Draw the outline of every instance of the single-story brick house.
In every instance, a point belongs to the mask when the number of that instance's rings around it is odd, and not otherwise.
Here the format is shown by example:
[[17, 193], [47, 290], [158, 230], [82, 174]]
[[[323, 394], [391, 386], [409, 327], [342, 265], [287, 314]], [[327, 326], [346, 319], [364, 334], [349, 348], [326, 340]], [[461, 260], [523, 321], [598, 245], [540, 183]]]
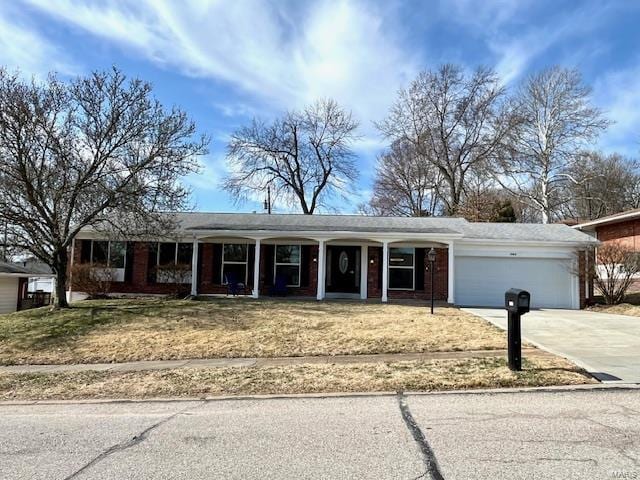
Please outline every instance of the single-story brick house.
[[[82, 230], [73, 243], [72, 263], [108, 264], [113, 270], [112, 292], [122, 294], [160, 294], [169, 292], [172, 288], [162, 270], [163, 266], [175, 264], [190, 265], [188, 276], [181, 281], [189, 284], [193, 295], [223, 294], [227, 291], [225, 280], [229, 274], [246, 283], [253, 297], [268, 295], [275, 281], [285, 279], [289, 295], [322, 298], [380, 299], [383, 303], [393, 299], [429, 299], [433, 288], [435, 299], [458, 305], [503, 306], [505, 290], [514, 286], [531, 291], [533, 307], [580, 308], [584, 303], [584, 281], [580, 281], [578, 271], [584, 267], [584, 250], [598, 242], [592, 237], [565, 225], [472, 223], [460, 218], [438, 217], [412, 218], [338, 215], [175, 213], [179, 226], [176, 239], [108, 240], [93, 230]], [[427, 253], [433, 247], [436, 253], [434, 286], [431, 285]]]

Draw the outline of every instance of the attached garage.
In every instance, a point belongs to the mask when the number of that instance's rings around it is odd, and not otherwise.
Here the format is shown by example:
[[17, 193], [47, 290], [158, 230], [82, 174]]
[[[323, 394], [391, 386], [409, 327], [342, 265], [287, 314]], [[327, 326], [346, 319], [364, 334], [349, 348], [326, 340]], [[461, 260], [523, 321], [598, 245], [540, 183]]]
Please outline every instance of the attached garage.
[[572, 259], [567, 257], [551, 258], [536, 258], [460, 255], [455, 259], [455, 282], [456, 304], [466, 306], [483, 306], [500, 307], [504, 306], [504, 292], [510, 288], [523, 288], [531, 293], [532, 308], [576, 308], [576, 280], [572, 270]]

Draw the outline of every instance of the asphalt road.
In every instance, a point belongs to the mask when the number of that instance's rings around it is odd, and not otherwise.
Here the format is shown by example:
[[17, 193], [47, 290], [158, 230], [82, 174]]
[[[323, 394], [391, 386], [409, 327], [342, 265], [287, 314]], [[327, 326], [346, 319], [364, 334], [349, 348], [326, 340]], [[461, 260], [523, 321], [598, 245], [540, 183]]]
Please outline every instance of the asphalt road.
[[350, 478], [393, 479], [529, 479], [551, 478], [574, 479], [613, 478], [640, 479], [640, 389], [474, 394], [446, 394], [226, 400], [195, 401], [34, 404], [0, 404], [0, 478], [5, 479], [270, 479], [281, 478], [346, 479]]

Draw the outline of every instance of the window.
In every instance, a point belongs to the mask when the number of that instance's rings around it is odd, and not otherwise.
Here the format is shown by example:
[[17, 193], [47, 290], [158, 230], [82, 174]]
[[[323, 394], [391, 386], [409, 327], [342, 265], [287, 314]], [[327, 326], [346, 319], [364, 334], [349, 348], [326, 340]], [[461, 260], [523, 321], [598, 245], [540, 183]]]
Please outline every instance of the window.
[[415, 290], [415, 248], [390, 248], [389, 255], [389, 288], [399, 290]]
[[222, 272], [223, 284], [227, 284], [228, 278], [233, 277], [237, 282], [247, 284], [248, 260], [248, 249], [246, 244], [223, 244]]
[[191, 265], [192, 263], [193, 244], [189, 243], [164, 242], [166, 243], [158, 243], [157, 266], [180, 265]]
[[126, 242], [110, 242], [109, 259], [109, 266], [112, 268], [125, 268], [126, 246]]
[[92, 241], [91, 246], [90, 263], [92, 264], [106, 266], [117, 269], [121, 269], [125, 268], [126, 254], [126, 242], [94, 241]]
[[286, 279], [286, 285], [290, 287], [300, 287], [300, 269], [301, 249], [300, 245], [277, 245], [275, 249], [275, 260], [274, 277], [276, 278], [281, 277]]
[[193, 243], [162, 242], [157, 244], [157, 248], [150, 250], [150, 260], [149, 271], [155, 270], [155, 277], [154, 281], [158, 283], [169, 283], [178, 284], [191, 283], [192, 279], [191, 271], [192, 263]]

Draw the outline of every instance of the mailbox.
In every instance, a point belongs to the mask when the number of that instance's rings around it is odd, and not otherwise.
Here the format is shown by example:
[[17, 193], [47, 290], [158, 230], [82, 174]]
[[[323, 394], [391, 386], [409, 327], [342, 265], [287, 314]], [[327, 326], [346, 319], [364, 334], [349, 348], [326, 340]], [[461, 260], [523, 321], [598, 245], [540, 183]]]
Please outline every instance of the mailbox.
[[505, 307], [508, 313], [507, 343], [508, 349], [508, 362], [510, 370], [519, 371], [522, 369], [521, 346], [521, 315], [530, 311], [530, 293], [524, 290], [515, 288], [512, 288], [505, 292]]
[[505, 307], [509, 312], [513, 313], [522, 314], [526, 313], [530, 311], [530, 293], [521, 289], [513, 288], [508, 290], [505, 294]]

